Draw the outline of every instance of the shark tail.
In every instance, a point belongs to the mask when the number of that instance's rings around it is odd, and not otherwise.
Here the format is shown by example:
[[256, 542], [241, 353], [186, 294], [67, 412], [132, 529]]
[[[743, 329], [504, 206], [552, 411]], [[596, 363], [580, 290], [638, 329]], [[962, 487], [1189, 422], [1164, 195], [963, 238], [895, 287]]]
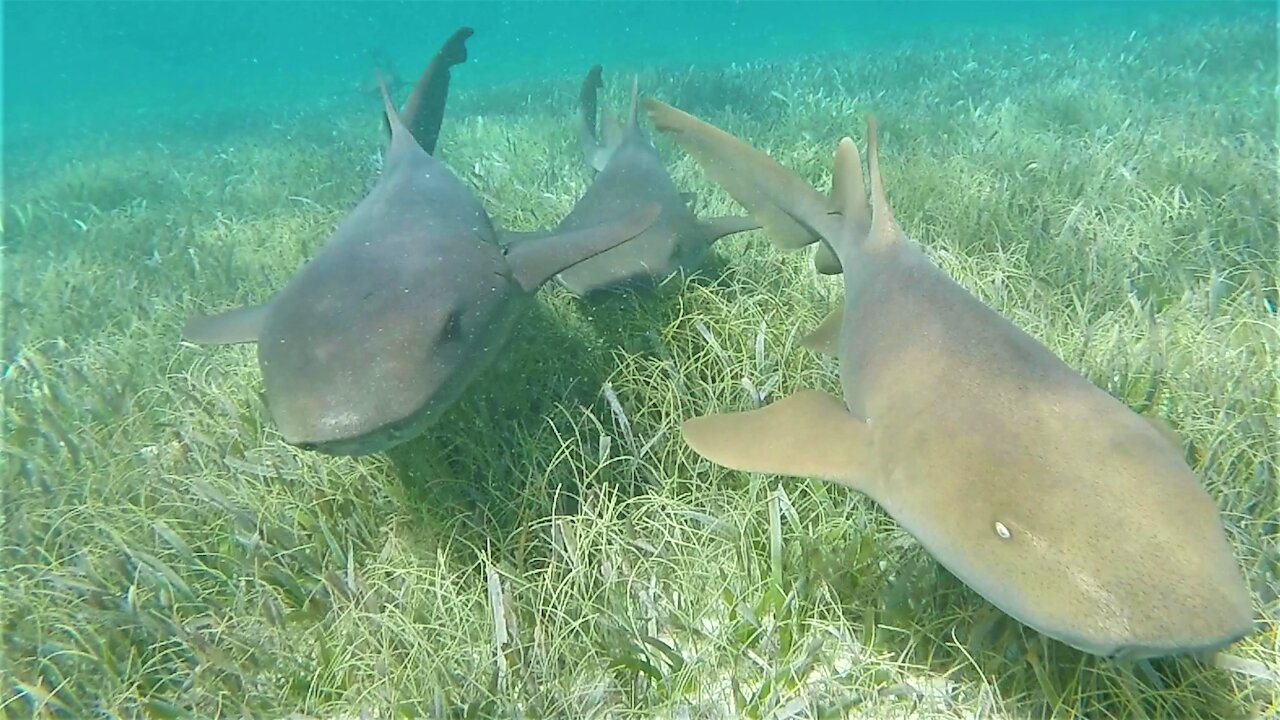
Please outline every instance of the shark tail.
[[878, 165], [875, 118], [869, 117], [867, 126], [871, 203], [867, 199], [860, 158], [852, 139], [842, 138], [835, 153], [831, 193], [825, 197], [807, 182], [762, 151], [725, 132], [686, 113], [650, 98], [644, 102], [649, 116], [659, 130], [668, 133], [720, 185], [764, 227], [775, 247], [786, 250], [803, 248], [818, 240], [824, 241], [814, 261], [820, 272], [838, 273], [854, 253], [869, 245], [874, 246], [896, 241], [902, 235], [885, 198]]
[[818, 240], [828, 222], [828, 200], [808, 183], [761, 151], [733, 136], [684, 112], [648, 97], [644, 102], [648, 114], [657, 129], [670, 135], [682, 149], [693, 157], [714, 182], [720, 185], [764, 227], [773, 244], [780, 249], [793, 250], [805, 247]]

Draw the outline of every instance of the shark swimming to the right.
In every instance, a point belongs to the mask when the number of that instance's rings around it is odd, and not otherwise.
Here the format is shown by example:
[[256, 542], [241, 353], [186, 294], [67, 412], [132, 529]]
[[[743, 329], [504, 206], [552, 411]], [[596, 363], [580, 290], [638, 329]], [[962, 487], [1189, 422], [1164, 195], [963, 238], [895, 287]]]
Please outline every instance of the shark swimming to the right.
[[469, 28], [461, 28], [442, 46], [405, 104], [403, 120], [381, 87], [391, 137], [378, 183], [337, 227], [321, 249], [267, 303], [191, 319], [182, 331], [185, 341], [209, 344], [256, 342], [268, 409], [286, 442], [330, 454], [356, 455], [382, 451], [422, 434], [504, 348], [522, 312], [540, 286], [563, 269], [642, 233], [658, 214], [655, 205], [636, 204], [603, 221], [529, 240], [505, 251], [498, 245], [498, 232], [473, 192], [425, 148], [435, 145], [443, 112], [450, 67], [465, 61]]
[[1087, 653], [1127, 659], [1212, 651], [1238, 640], [1254, 628], [1251, 596], [1211, 499], [1164, 428], [1133, 412], [947, 276], [900, 230], [887, 201], [880, 174], [875, 123], [868, 119], [869, 207], [857, 149], [847, 137], [838, 146], [829, 198], [761, 151], [673, 107], [648, 99], [649, 116], [763, 224], [776, 245], [794, 250], [817, 240], [843, 271], [845, 302], [804, 344], [839, 357], [842, 398], [806, 389], [757, 410], [702, 416], [684, 422], [683, 437], [695, 451], [717, 464], [738, 470], [820, 478], [846, 485], [871, 497], [915, 537], [942, 565], [997, 607], [1033, 629]]
[[626, 125], [619, 125], [613, 114], [605, 112], [601, 122], [602, 139], [597, 132], [598, 91], [602, 86], [600, 65], [591, 67], [581, 86], [578, 134], [588, 169], [596, 175], [584, 194], [556, 229], [560, 232], [576, 230], [612, 220], [642, 205], [655, 204], [662, 210], [652, 225], [637, 237], [558, 273], [557, 280], [575, 295], [588, 296], [599, 291], [623, 287], [644, 287], [659, 283], [680, 270], [695, 271], [701, 267], [712, 244], [721, 237], [758, 228], [760, 224], [746, 215], [699, 219], [694, 212], [695, 195], [678, 191], [656, 150], [640, 128], [637, 119], [637, 81], [633, 78], [630, 108]]

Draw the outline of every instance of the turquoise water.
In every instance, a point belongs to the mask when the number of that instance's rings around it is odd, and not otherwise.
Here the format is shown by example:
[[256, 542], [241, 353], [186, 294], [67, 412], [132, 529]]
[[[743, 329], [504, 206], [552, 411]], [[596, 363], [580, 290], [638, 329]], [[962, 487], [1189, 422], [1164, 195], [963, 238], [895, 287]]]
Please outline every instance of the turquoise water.
[[240, 117], [338, 99], [367, 77], [376, 57], [389, 59], [404, 77], [414, 77], [440, 41], [461, 24], [477, 29], [461, 90], [536, 79], [578, 76], [597, 61], [613, 72], [784, 59], [812, 53], [870, 51], [911, 41], [944, 44], [981, 32], [1074, 34], [1089, 26], [1138, 30], [1156, 21], [1198, 22], [1247, 12], [1274, 24], [1274, 3], [899, 2], [529, 2], [525, 3], [347, 2], [5, 2], [4, 7], [4, 77], [6, 150], [68, 132], [112, 133], [157, 120], [172, 120], [194, 133], [213, 118]]

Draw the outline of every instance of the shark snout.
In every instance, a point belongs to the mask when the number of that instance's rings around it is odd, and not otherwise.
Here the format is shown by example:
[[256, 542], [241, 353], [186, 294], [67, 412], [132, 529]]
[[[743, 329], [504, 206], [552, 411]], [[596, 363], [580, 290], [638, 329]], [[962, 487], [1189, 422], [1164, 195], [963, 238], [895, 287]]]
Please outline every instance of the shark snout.
[[403, 441], [406, 437], [392, 428], [370, 430], [358, 425], [332, 427], [323, 432], [315, 428], [297, 427], [286, 429], [285, 425], [280, 425], [281, 432], [286, 442], [300, 449], [334, 455], [362, 455], [380, 452]]
[[277, 413], [276, 424], [286, 442], [302, 449], [324, 451], [327, 446], [364, 435], [366, 431], [360, 416], [349, 411], [311, 412], [298, 408], [296, 412], [284, 411]]

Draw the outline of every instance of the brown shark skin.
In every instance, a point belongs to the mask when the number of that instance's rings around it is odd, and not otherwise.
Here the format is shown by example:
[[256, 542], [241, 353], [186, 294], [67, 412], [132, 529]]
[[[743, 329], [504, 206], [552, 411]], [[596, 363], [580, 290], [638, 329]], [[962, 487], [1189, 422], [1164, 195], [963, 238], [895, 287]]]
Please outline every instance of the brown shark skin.
[[837, 336], [828, 321], [814, 345], [837, 351], [843, 398], [805, 390], [758, 410], [700, 417], [685, 422], [683, 434], [693, 449], [717, 464], [741, 470], [817, 477], [847, 485], [873, 498], [951, 572], [995, 605], [1031, 628], [1090, 654], [1127, 659], [1215, 651], [1253, 630], [1252, 600], [1221, 524], [1217, 507], [1165, 435], [952, 280], [901, 232], [889, 208], [880, 178], [874, 122], [868, 126], [868, 159], [874, 220], [861, 193], [860, 159], [848, 138], [839, 145], [834, 198], [842, 216], [827, 215], [828, 200], [756, 149], [676, 109], [649, 101], [650, 116], [753, 214], [776, 219], [789, 248], [801, 247], [803, 231], [820, 240], [841, 261], [846, 293]]
[[611, 223], [530, 241], [503, 253], [491, 220], [472, 192], [444, 165], [419, 146], [382, 89], [391, 138], [380, 179], [320, 249], [265, 305], [189, 320], [183, 338], [195, 343], [256, 342], [268, 409], [287, 443], [330, 454], [355, 455], [379, 452], [421, 434], [502, 351], [517, 320], [540, 286], [562, 269], [637, 235], [656, 217], [657, 207], [640, 207]]
[[701, 221], [690, 208], [686, 196], [677, 189], [653, 145], [640, 129], [636, 117], [636, 100], [634, 88], [628, 121], [618, 134], [616, 143], [602, 147], [598, 145], [595, 127], [597, 100], [601, 69], [597, 64], [586, 74], [580, 95], [579, 137], [589, 166], [602, 165], [591, 185], [556, 229], [572, 230], [606, 222], [645, 204], [656, 204], [662, 209], [656, 221], [641, 236], [559, 273], [558, 281], [578, 297], [612, 289], [649, 287], [680, 271], [693, 271], [701, 267], [712, 244], [723, 236], [758, 228], [759, 224], [746, 217], [715, 218]]

